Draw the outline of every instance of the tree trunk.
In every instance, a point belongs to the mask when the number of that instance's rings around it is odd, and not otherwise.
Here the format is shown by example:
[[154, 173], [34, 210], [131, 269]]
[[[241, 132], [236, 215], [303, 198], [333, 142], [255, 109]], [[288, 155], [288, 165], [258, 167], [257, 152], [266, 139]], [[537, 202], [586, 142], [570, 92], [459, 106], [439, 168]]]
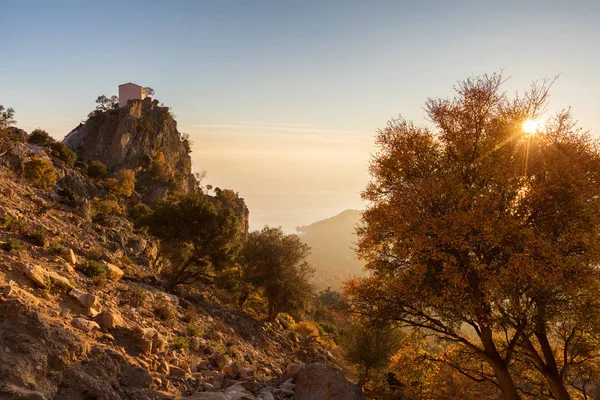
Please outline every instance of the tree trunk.
[[503, 360], [499, 360], [499, 363], [492, 363], [492, 366], [505, 400], [520, 400], [521, 398], [517, 390], [513, 380], [506, 365]]
[[545, 362], [541, 371], [541, 372], [548, 384], [552, 393], [557, 400], [570, 400], [571, 398], [562, 380], [552, 348], [547, 337], [545, 327], [537, 328], [534, 334], [537, 339], [543, 354]]
[[268, 308], [268, 321], [270, 322], [274, 322], [276, 318], [278, 313], [276, 310], [274, 305], [270, 302], [269, 301]]
[[170, 275], [167, 284], [167, 288], [166, 286], [167, 291], [171, 291], [174, 287], [181, 283], [185, 276], [186, 271], [191, 264], [196, 261], [197, 257], [193, 256], [188, 259], [180, 264]]
[[482, 325], [481, 330], [481, 336], [480, 336], [486, 356], [486, 360], [493, 370], [499, 386], [503, 394], [505, 400], [521, 400], [521, 397], [518, 392], [509, 370], [507, 361], [503, 359], [498, 352], [492, 337], [492, 332], [490, 328]]

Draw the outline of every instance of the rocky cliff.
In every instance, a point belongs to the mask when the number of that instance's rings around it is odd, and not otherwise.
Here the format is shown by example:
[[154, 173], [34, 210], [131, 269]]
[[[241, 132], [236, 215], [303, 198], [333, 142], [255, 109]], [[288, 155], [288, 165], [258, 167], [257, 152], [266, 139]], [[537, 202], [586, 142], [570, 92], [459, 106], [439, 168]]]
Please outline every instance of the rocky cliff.
[[[94, 160], [101, 161], [111, 170], [131, 169], [135, 171], [139, 182], [147, 184], [141, 187], [141, 194], [147, 202], [153, 203], [174, 192], [180, 194], [190, 192], [196, 183], [191, 171], [191, 161], [189, 144], [177, 129], [177, 123], [167, 107], [160, 107], [157, 100], [147, 99], [131, 102], [126, 107], [105, 111], [97, 110], [90, 115], [86, 122], [79, 125], [64, 138], [63, 142], [77, 154], [79, 160], [87, 161]], [[150, 176], [148, 169], [154, 160], [164, 161], [170, 170], [163, 181]]]

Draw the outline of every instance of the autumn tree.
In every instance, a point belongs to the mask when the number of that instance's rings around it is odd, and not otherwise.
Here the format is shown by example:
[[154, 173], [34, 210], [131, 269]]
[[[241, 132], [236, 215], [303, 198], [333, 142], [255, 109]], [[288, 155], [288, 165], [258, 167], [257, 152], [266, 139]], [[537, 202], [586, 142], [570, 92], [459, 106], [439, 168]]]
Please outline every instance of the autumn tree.
[[523, 122], [538, 118], [545, 108], [548, 95], [548, 84], [535, 84], [522, 96], [510, 98], [500, 90], [503, 82], [501, 75], [486, 75], [459, 82], [454, 100], [430, 99], [425, 106], [433, 129], [419, 127], [405, 120], [392, 120], [377, 136], [378, 151], [369, 168], [373, 179], [362, 195], [370, 203], [363, 217], [364, 226], [359, 229], [359, 252], [372, 276], [350, 282], [346, 288], [357, 312], [382, 317], [402, 325], [420, 328], [441, 341], [458, 346], [487, 365], [489, 371], [473, 371], [459, 363], [453, 366], [474, 380], [488, 381], [497, 386], [506, 400], [520, 399], [522, 395], [511, 367], [518, 357], [529, 361], [557, 400], [571, 398], [564, 383], [568, 365], [563, 371], [557, 356], [562, 349], [552, 345], [569, 310], [577, 314], [580, 301], [588, 300], [597, 287], [599, 279], [595, 266], [600, 260], [600, 155], [597, 145], [573, 125], [568, 111], [561, 112], [534, 135], [523, 131]]
[[241, 248], [246, 232], [246, 207], [243, 200], [230, 190], [218, 190], [216, 196], [207, 196], [198, 190], [181, 197], [164, 200], [155, 206], [151, 213], [143, 216], [136, 222], [138, 226], [147, 227], [149, 232], [160, 239], [164, 248], [172, 248], [185, 255], [168, 273], [167, 289], [171, 289], [180, 284], [191, 284], [202, 281], [211, 281], [215, 271], [231, 265]]
[[[262, 230], [251, 232], [241, 253], [240, 261], [243, 267], [243, 279], [250, 283], [253, 287], [261, 289], [268, 301], [268, 321], [274, 321], [279, 312], [291, 312], [304, 306], [310, 299], [312, 292], [312, 288], [309, 281], [314, 271], [306, 259], [311, 249], [296, 235], [284, 233], [281, 228], [273, 228], [265, 226]], [[241, 294], [240, 306], [244, 303], [250, 292], [247, 291]]]
[[144, 87], [144, 90], [146, 94], [146, 96], [150, 97], [154, 96], [155, 92], [155, 90], [153, 88], [149, 87]]

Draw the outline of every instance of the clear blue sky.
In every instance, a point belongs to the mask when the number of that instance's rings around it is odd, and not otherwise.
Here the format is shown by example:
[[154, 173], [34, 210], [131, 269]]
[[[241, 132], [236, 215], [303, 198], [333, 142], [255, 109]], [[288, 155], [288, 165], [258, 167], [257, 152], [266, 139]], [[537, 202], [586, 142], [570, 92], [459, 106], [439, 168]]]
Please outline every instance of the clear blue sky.
[[288, 229], [333, 215], [347, 208], [361, 206], [359, 195], [368, 178], [366, 168], [375, 130], [397, 114], [425, 124], [422, 106], [427, 97], [450, 96], [456, 79], [502, 69], [510, 78], [506, 90], [524, 89], [532, 79], [562, 75], [554, 87], [550, 111], [571, 105], [582, 126], [597, 133], [600, 129], [598, 92], [600, 85], [600, 1], [333, 1], [68, 1], [0, 1], [0, 104], [16, 108], [18, 125], [27, 130], [42, 127], [59, 139], [86, 117], [99, 94], [116, 94], [118, 84], [130, 81], [155, 88], [157, 98], [173, 109], [181, 130], [192, 134], [195, 169], [208, 171], [208, 183], [238, 190], [250, 206], [253, 229], [267, 223]]

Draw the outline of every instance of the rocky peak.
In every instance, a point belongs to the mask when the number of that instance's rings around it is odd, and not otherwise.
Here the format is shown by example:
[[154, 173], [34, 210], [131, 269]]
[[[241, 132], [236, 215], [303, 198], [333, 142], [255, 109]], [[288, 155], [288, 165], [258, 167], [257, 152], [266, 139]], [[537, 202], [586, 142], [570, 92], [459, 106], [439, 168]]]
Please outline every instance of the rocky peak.
[[163, 198], [171, 192], [187, 193], [193, 189], [195, 180], [191, 172], [191, 160], [189, 149], [177, 128], [177, 123], [167, 107], [161, 107], [156, 99], [147, 98], [139, 101], [133, 101], [123, 108], [105, 111], [97, 110], [91, 113], [87, 121], [79, 125], [64, 138], [63, 142], [75, 152], [80, 160], [86, 161], [95, 160], [101, 161], [111, 170], [131, 169], [135, 171], [139, 181], [145, 171], [155, 159], [169, 166], [170, 180], [162, 185], [155, 181], [142, 193], [147, 201], [154, 202]]

